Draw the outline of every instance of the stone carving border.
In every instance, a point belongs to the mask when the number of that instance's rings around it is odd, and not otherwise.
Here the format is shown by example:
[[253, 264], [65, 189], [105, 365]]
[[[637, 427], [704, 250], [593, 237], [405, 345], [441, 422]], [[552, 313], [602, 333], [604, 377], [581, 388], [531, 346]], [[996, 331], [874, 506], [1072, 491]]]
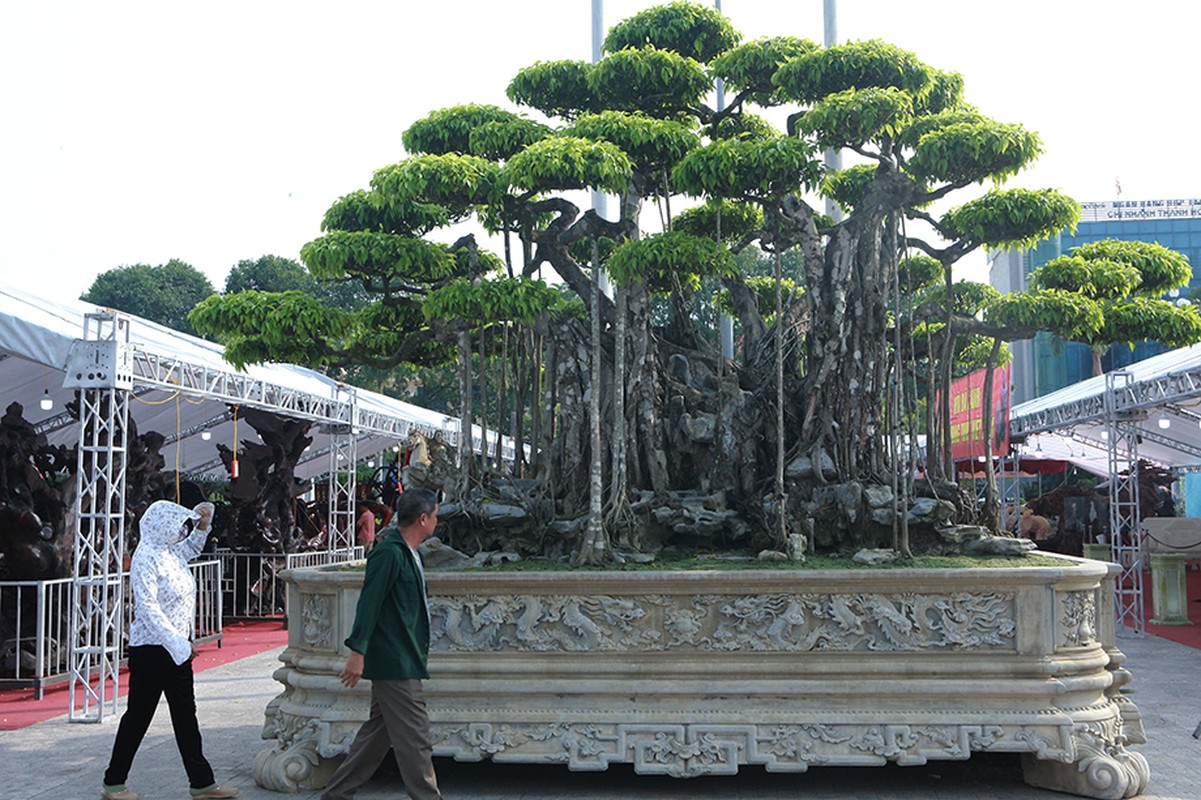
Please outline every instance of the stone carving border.
[[682, 649], [711, 652], [914, 651], [935, 648], [951, 650], [1015, 650], [1016, 625], [1013, 592], [960, 592], [947, 594], [821, 593], [746, 595], [697, 595], [685, 599], [671, 595], [509, 595], [432, 597], [432, 652], [659, 652]]

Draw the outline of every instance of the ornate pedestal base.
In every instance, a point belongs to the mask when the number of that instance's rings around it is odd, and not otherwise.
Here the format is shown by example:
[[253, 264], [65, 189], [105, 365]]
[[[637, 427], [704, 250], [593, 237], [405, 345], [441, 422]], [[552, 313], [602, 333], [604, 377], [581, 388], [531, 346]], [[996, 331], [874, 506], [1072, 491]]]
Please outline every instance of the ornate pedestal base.
[[[1031, 784], [1098, 798], [1128, 798], [1146, 786], [1147, 762], [1125, 745], [1143, 741], [1137, 710], [1118, 690], [1130, 680], [1113, 640], [1112, 565], [1064, 558], [1064, 566], [995, 570], [915, 570], [806, 572], [429, 574], [433, 628], [430, 681], [424, 686], [436, 753], [462, 759], [562, 764], [579, 771], [602, 771], [613, 763], [630, 763], [638, 773], [683, 777], [736, 773], [743, 764], [760, 764], [773, 771], [804, 771], [813, 766], [920, 764], [933, 759], [963, 760], [980, 751], [1023, 753], [1026, 777]], [[289, 643], [275, 676], [285, 689], [268, 707], [263, 737], [274, 741], [254, 760], [255, 781], [279, 792], [323, 787], [368, 712], [369, 686], [345, 691], [337, 681], [362, 574], [345, 568], [312, 568], [289, 572]]]

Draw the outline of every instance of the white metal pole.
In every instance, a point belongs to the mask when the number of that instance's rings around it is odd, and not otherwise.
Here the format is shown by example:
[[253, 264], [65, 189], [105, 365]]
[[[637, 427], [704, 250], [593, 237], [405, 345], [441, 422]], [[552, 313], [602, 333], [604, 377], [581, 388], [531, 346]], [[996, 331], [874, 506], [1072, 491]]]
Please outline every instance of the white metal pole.
[[[824, 46], [828, 48], [836, 45], [838, 41], [837, 30], [837, 0], [823, 0], [824, 24]], [[824, 160], [829, 171], [842, 170], [842, 156], [839, 150], [831, 148], [826, 150]], [[825, 202], [826, 213], [836, 221], [842, 220], [843, 215], [841, 209], [831, 198], [827, 198]]]
[[[601, 59], [604, 36], [603, 7], [603, 0], [592, 0], [592, 63], [596, 63]], [[607, 219], [607, 195], [594, 189], [591, 193], [592, 206], [598, 216]], [[612, 291], [607, 274], [594, 263], [594, 268], [597, 272], [597, 279], [600, 290], [608, 296], [612, 297]]]
[[[732, 359], [734, 354], [733, 343], [733, 317], [719, 310], [719, 326], [721, 350], [723, 358]], [[716, 79], [716, 105], [718, 111], [724, 110], [725, 106], [724, 82], [720, 77]], [[720, 13], [722, 9], [721, 0], [714, 0], [715, 7]]]

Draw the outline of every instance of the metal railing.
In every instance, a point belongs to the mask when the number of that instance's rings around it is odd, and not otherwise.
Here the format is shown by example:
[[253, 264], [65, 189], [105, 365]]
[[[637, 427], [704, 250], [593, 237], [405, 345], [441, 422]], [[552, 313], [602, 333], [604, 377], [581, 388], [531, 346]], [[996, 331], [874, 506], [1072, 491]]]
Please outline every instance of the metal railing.
[[[0, 646], [0, 687], [34, 687], [37, 700], [43, 697], [44, 687], [69, 680], [70, 674], [71, 577], [39, 581], [0, 581], [0, 620], [13, 626], [11, 631], [6, 628]], [[197, 588], [194, 639], [199, 642], [221, 641], [222, 633], [221, 563], [215, 559], [189, 563]], [[132, 593], [129, 588], [129, 572], [123, 572], [123, 612], [128, 623], [132, 606]], [[127, 643], [123, 641], [119, 650], [119, 661], [125, 661]]]
[[275, 553], [246, 553], [220, 549], [214, 554], [222, 563], [221, 594], [226, 618], [249, 619], [287, 618], [286, 586], [281, 574], [284, 569], [342, 563], [364, 558], [364, 547], [357, 546], [330, 551], [315, 551], [289, 554]]

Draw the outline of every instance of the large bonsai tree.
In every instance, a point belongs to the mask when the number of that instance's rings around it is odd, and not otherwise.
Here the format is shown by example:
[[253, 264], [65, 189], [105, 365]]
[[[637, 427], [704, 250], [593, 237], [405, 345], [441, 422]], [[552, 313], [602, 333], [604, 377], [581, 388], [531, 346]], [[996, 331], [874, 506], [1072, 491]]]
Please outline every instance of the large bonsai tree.
[[[807, 39], [783, 36], [746, 42], [714, 9], [680, 1], [640, 13], [610, 30], [603, 60], [538, 62], [516, 74], [508, 88], [509, 100], [543, 114], [542, 122], [493, 105], [460, 105], [435, 111], [403, 132], [407, 158], [377, 171], [369, 187], [340, 198], [325, 216], [323, 236], [305, 246], [301, 257], [316, 279], [355, 282], [374, 299], [356, 312], [333, 309], [300, 292], [235, 294], [206, 301], [191, 316], [198, 329], [220, 336], [235, 364], [275, 358], [313, 364], [424, 365], [458, 361], [463, 431], [476, 424], [510, 435], [517, 447], [506, 461], [495, 438], [473, 459], [462, 442], [458, 501], [475, 510], [476, 545], [518, 537], [511, 527], [487, 539], [497, 505], [478, 502], [489, 490], [538, 523], [528, 545], [597, 562], [614, 546], [643, 550], [671, 542], [794, 546], [804, 537], [826, 548], [889, 544], [908, 549], [912, 500], [925, 494], [925, 522], [940, 523], [975, 512], [955, 492], [939, 448], [947, 414], [930, 401], [957, 369], [1003, 359], [1002, 342], [1044, 330], [1093, 344], [1149, 337], [1180, 344], [1201, 339], [1201, 316], [1143, 297], [1187, 281], [1187, 263], [1162, 248], [1109, 242], [1046, 265], [1029, 293], [1001, 298], [986, 287], [951, 282], [952, 265], [978, 247], [1022, 247], [1075, 224], [1080, 207], [1059, 192], [996, 188], [937, 217], [930, 205], [971, 184], [1004, 182], [1041, 153], [1039, 138], [1019, 125], [994, 121], [963, 101], [963, 80], [880, 40], [822, 49]], [[736, 318], [738, 346], [734, 359], [723, 358], [696, 307], [717, 301]], [[497, 236], [503, 255], [490, 255], [469, 236], [448, 247], [425, 238], [433, 230], [470, 217]], [[902, 444], [924, 426], [934, 432], [929, 481], [913, 482], [916, 453]], [[582, 210], [574, 193], [588, 188], [619, 197], [617, 220]], [[826, 147], [849, 150], [863, 163], [828, 173], [819, 156]], [[773, 275], [749, 275], [741, 254], [756, 246], [769, 256]], [[846, 214], [837, 222], [815, 210], [822, 196], [836, 199]], [[732, 98], [724, 109], [705, 102], [717, 77]], [[778, 130], [754, 112], [779, 106], [787, 123]], [[489, 480], [496, 466], [538, 481]], [[602, 272], [613, 281], [612, 295], [599, 290]]]

